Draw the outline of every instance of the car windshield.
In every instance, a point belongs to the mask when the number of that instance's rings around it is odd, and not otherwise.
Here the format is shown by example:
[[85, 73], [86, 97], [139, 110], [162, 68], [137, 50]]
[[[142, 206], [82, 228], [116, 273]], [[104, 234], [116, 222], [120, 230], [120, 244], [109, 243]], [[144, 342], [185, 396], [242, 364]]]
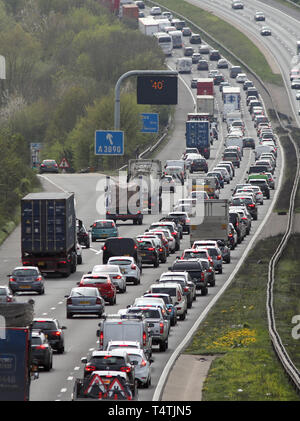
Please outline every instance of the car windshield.
[[104, 356], [93, 356], [89, 362], [89, 363], [93, 363], [97, 365], [97, 368], [99, 368], [99, 366], [117, 366], [124, 365], [124, 357], [120, 356], [102, 355]]
[[19, 277], [36, 276], [38, 275], [38, 274], [37, 270], [33, 269], [17, 269], [12, 272], [13, 277], [14, 276]]

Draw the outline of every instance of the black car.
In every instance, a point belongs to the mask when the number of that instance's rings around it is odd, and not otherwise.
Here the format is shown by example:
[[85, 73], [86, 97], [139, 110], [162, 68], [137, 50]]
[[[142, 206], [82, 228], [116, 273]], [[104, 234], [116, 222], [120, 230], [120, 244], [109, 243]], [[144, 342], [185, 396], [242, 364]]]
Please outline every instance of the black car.
[[142, 266], [142, 262], [141, 253], [137, 240], [129, 237], [114, 237], [106, 239], [106, 240], [102, 248], [103, 252], [103, 264], [107, 264], [108, 258], [116, 256], [130, 256], [134, 258], [137, 265], [141, 270]]
[[44, 159], [40, 165], [39, 172], [41, 174], [46, 172], [53, 173], [57, 173], [59, 172], [59, 168], [55, 160], [50, 159], [46, 159], [45, 161]]
[[207, 282], [209, 286], [215, 286], [215, 271], [214, 267], [210, 264], [209, 260], [200, 258], [199, 261], [200, 261], [205, 272], [206, 272]]
[[208, 62], [209, 61], [202, 59], [204, 60], [199, 60], [197, 64], [197, 70], [208, 70], [209, 67]]
[[207, 162], [205, 158], [196, 158], [192, 160], [190, 167], [190, 173], [192, 173], [198, 171], [202, 171], [207, 172], [208, 170], [208, 166]]
[[209, 59], [212, 61], [218, 61], [221, 57], [221, 56], [218, 50], [211, 50], [209, 54]]
[[197, 88], [198, 79], [194, 78], [191, 80], [191, 88], [195, 89], [196, 88]]
[[207, 295], [208, 291], [207, 284], [207, 280], [205, 274], [205, 270], [201, 263], [198, 259], [190, 259], [186, 260], [182, 259], [183, 260], [179, 259], [175, 261], [170, 269], [175, 272], [188, 272], [190, 276], [196, 287], [196, 289], [201, 290], [201, 295]]
[[139, 238], [138, 241], [139, 246], [141, 253], [142, 263], [151, 264], [155, 267], [155, 268], [159, 266], [159, 260], [160, 262], [158, 250], [155, 245], [151, 239], [143, 238]]
[[246, 234], [246, 230], [241, 222], [241, 218], [239, 214], [238, 213], [234, 211], [230, 211], [229, 214], [229, 222], [232, 223], [237, 233], [237, 240], [238, 244], [240, 244], [244, 238]]
[[260, 187], [260, 188], [262, 192], [264, 197], [265, 196], [268, 200], [270, 197], [270, 191], [268, 183], [265, 179], [250, 179], [248, 182], [253, 185]]
[[242, 199], [248, 210], [248, 211], [254, 220], [257, 220], [258, 216], [258, 212], [256, 204], [252, 198], [248, 196], [236, 196], [236, 198]]
[[224, 76], [222, 74], [218, 74], [213, 77], [213, 81], [214, 85], [220, 85], [221, 82], [224, 82]]
[[53, 349], [59, 353], [63, 353], [65, 348], [64, 343], [64, 334], [63, 330], [67, 328], [60, 325], [57, 319], [51, 318], [35, 318], [32, 324], [32, 328], [42, 331], [47, 337], [48, 341]]
[[31, 360], [34, 365], [41, 366], [47, 371], [51, 370], [53, 363], [53, 352], [52, 348], [47, 339], [46, 335], [42, 332], [38, 330], [32, 330], [31, 335]]
[[244, 137], [243, 140], [243, 148], [247, 148], [249, 147], [253, 149], [255, 149], [255, 142], [254, 138], [250, 137]]
[[85, 357], [81, 358], [81, 362], [85, 364], [84, 369], [84, 379], [91, 375], [95, 371], [125, 371], [128, 375], [129, 380], [131, 389], [134, 396], [136, 392], [136, 387], [135, 368], [133, 364], [131, 364], [128, 354], [121, 349], [119, 350], [116, 349], [112, 351], [93, 351], [91, 356], [88, 358]]
[[79, 244], [84, 246], [87, 248], [91, 247], [90, 246], [90, 239], [88, 230], [85, 227], [81, 220], [77, 219], [76, 222], [77, 241], [78, 241]]

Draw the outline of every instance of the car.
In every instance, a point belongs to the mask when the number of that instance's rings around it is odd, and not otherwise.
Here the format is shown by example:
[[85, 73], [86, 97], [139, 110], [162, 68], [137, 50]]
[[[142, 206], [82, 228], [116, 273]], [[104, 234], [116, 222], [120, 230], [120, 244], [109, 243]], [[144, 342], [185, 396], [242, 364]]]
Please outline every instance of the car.
[[274, 176], [271, 174], [273, 173], [267, 172], [264, 173], [268, 176], [268, 181], [270, 189], [274, 190], [275, 189], [275, 185]]
[[236, 246], [238, 243], [238, 236], [236, 231], [232, 223], [229, 223], [228, 241], [228, 244], [231, 250], [234, 250]]
[[189, 40], [191, 44], [201, 44], [201, 38], [200, 34], [194, 33], [192, 33]]
[[175, 282], [181, 284], [183, 292], [183, 293], [186, 297], [187, 301], [187, 308], [191, 308], [193, 302], [196, 295], [196, 290], [194, 282], [192, 280], [190, 275], [185, 271], [181, 272], [177, 271], [176, 272], [172, 271], [170, 266], [169, 272], [165, 272], [161, 274], [158, 283], [163, 282]]
[[150, 225], [149, 230], [157, 229], [159, 230], [163, 228], [167, 228], [170, 232], [173, 237], [174, 237], [175, 241], [175, 251], [178, 251], [180, 248], [180, 233], [176, 230], [176, 226], [175, 222], [169, 221], [158, 221], [160, 222], [155, 222]]
[[196, 289], [201, 291], [201, 295], [203, 296], [207, 295], [208, 291], [207, 284], [207, 279], [205, 275], [205, 270], [202, 265], [198, 258], [194, 259], [178, 259], [172, 264], [171, 270], [176, 273], [176, 271], [180, 272], [184, 271], [188, 272], [191, 278], [192, 282], [194, 282]]
[[155, 16], [161, 15], [162, 12], [160, 7], [156, 6], [155, 6], [151, 8], [150, 11], [150, 15]]
[[221, 57], [221, 56], [218, 50], [213, 49], [211, 50], [210, 51], [209, 56], [209, 60], [214, 61], [218, 61]]
[[207, 60], [203, 59], [200, 59], [197, 64], [197, 70], [207, 70], [209, 69], [209, 65]]
[[229, 211], [229, 221], [233, 226], [237, 234], [237, 243], [239, 244], [242, 242], [246, 235], [246, 225], [242, 223], [240, 214], [236, 211], [238, 210], [236, 209], [231, 208]]
[[145, 13], [141, 11], [138, 12], [138, 17], [140, 18], [144, 18], [145, 17]]
[[[192, 89], [198, 88], [197, 87], [198, 78], [192, 78], [191, 81], [191, 85], [190, 85]], [[199, 63], [198, 61], [198, 63], [197, 66]]]
[[191, 57], [194, 53], [194, 49], [192, 47], [187, 46], [183, 48], [185, 49], [184, 50], [183, 52], [184, 56], [189, 57]]
[[113, 256], [115, 257], [110, 257], [107, 262], [108, 265], [118, 265], [120, 268], [122, 274], [125, 278], [126, 282], [133, 282], [134, 286], [140, 284], [141, 277], [141, 273], [139, 268], [136, 263], [133, 257], [129, 256]]
[[230, 202], [230, 206], [240, 206], [244, 205], [247, 207], [248, 211], [254, 220], [257, 220], [258, 216], [258, 212], [255, 200], [253, 200], [253, 195], [249, 196], [247, 196], [244, 194], [235, 194], [237, 195], [233, 196]]
[[222, 58], [220, 58], [217, 63], [217, 68], [223, 68], [227, 69], [228, 67], [228, 61], [226, 59]]
[[255, 149], [255, 139], [252, 137], [243, 137], [243, 148], [247, 148], [250, 147], [251, 149]]
[[259, 11], [257, 11], [254, 16], [254, 20], [257, 21], [265, 21], [265, 16], [263, 12]]
[[53, 349], [57, 351], [60, 354], [64, 353], [65, 349], [64, 330], [68, 328], [65, 326], [61, 326], [59, 322], [56, 318], [43, 317], [33, 318], [32, 329], [41, 330], [47, 337], [48, 341]]
[[291, 87], [292, 89], [296, 89], [299, 90], [300, 88], [300, 79], [298, 78], [294, 78], [296, 79], [293, 79], [291, 83]]
[[5, 285], [0, 285], [0, 302], [1, 304], [5, 303], [12, 303], [16, 301], [16, 300], [11, 291], [9, 287]]
[[149, 233], [159, 234], [162, 233], [168, 241], [169, 253], [175, 253], [176, 249], [176, 241], [170, 230], [166, 227], [159, 227], [157, 228], [149, 229]]
[[234, 65], [236, 66], [232, 66], [230, 69], [230, 78], [234, 78], [236, 77], [238, 73], [242, 73], [242, 68], [240, 66]]
[[75, 287], [70, 291], [69, 295], [65, 295], [66, 301], [66, 318], [70, 319], [75, 315], [88, 315], [93, 314], [101, 317], [104, 312], [105, 308], [105, 302], [100, 293], [98, 288], [94, 287]]
[[105, 219], [101, 220], [97, 220], [90, 226], [91, 230], [91, 234], [92, 242], [96, 242], [98, 240], [102, 240], [107, 238], [118, 237], [118, 229], [114, 220], [110, 220]]
[[161, 181], [162, 191], [166, 191], [168, 192], [175, 193], [176, 185], [174, 179], [171, 175], [165, 175], [162, 179]]
[[231, 4], [232, 9], [238, 10], [239, 9], [244, 9], [244, 4], [240, 1], [232, 1], [232, 6]]
[[228, 81], [224, 81], [220, 83], [219, 86], [219, 91], [222, 92], [223, 92], [223, 87], [228, 86], [230, 86], [230, 83]]
[[147, 359], [146, 355], [142, 349], [136, 349], [129, 347], [131, 348], [125, 348], [130, 360], [131, 364], [133, 364], [135, 368], [135, 377], [138, 383], [138, 387], [149, 388], [151, 384], [151, 365], [153, 361], [152, 359]]
[[142, 263], [151, 264], [156, 268], [159, 266], [159, 254], [157, 249], [152, 239], [143, 238], [141, 239], [137, 239], [139, 246], [140, 252], [141, 250]]
[[121, 348], [109, 351], [103, 350], [93, 350], [91, 354], [87, 357], [82, 357], [81, 361], [84, 365], [84, 378], [89, 377], [93, 372], [98, 371], [117, 371], [126, 372], [128, 376], [130, 385], [133, 395], [137, 394], [137, 384], [135, 376], [135, 368], [133, 364], [132, 364], [126, 351]]
[[196, 201], [196, 202], [199, 201], [209, 200], [209, 196], [207, 192], [203, 190], [199, 190], [199, 191], [196, 190], [191, 192], [189, 198], [190, 198]]
[[201, 58], [201, 54], [196, 52], [194, 52], [192, 56], [192, 62], [193, 64], [197, 64]]
[[190, 168], [190, 173], [201, 171], [207, 172], [208, 170], [208, 166], [207, 161], [203, 156], [199, 155], [191, 159]]
[[145, 292], [144, 297], [149, 298], [149, 297], [156, 298], [162, 298], [164, 301], [165, 302], [168, 313], [169, 313], [170, 321], [171, 326], [175, 326], [177, 323], [177, 310], [175, 306], [174, 307], [173, 302], [169, 294], [163, 293], [146, 293]]
[[217, 177], [219, 181], [221, 189], [222, 188], [224, 188], [224, 179], [221, 173], [222, 172], [216, 171], [210, 171], [206, 174], [208, 178], [209, 177]]
[[[241, 223], [243, 227], [243, 224], [246, 230], [246, 235], [249, 235], [250, 233], [252, 224], [252, 220], [251, 216], [247, 210], [247, 209], [244, 205], [240, 207], [234, 207], [235, 211], [239, 214], [241, 218]], [[230, 210], [233, 208], [229, 208]]]
[[269, 185], [267, 181], [268, 180], [256, 178], [250, 178], [248, 182], [253, 185], [259, 186], [263, 194], [263, 196], [267, 198], [268, 200], [270, 197], [270, 192]]
[[246, 91], [249, 87], [253, 87], [254, 85], [252, 81], [247, 79], [247, 80], [244, 81], [243, 86], [243, 90]]
[[220, 83], [224, 82], [224, 76], [221, 74], [217, 74], [213, 77], [213, 81], [214, 85], [220, 85]]
[[260, 31], [260, 34], [263, 36], [271, 36], [272, 34], [272, 32], [270, 28], [266, 26], [263, 26]]
[[95, 265], [92, 270], [92, 274], [105, 274], [109, 275], [111, 280], [119, 292], [124, 293], [126, 292], [126, 279], [121, 270], [119, 266], [120, 265], [106, 264], [104, 265]]
[[12, 272], [9, 276], [9, 280], [8, 284], [10, 291], [14, 294], [17, 292], [35, 292], [42, 295], [45, 291], [44, 283], [44, 279], [38, 267], [32, 266], [19, 266], [14, 268]]
[[76, 246], [76, 252], [77, 260], [77, 264], [82, 264], [83, 260], [82, 255], [82, 248], [81, 246], [77, 241]]
[[230, 179], [231, 181], [230, 175], [226, 167], [223, 167], [220, 166], [213, 168], [213, 171], [217, 172], [215, 171], [221, 172], [222, 175], [224, 179], [224, 183], [225, 182], [228, 184], [230, 184]]
[[93, 287], [98, 289], [103, 299], [108, 302], [112, 305], [116, 304], [116, 288], [109, 275], [107, 274], [95, 274], [89, 273], [91, 274], [84, 274], [81, 279], [77, 284], [78, 287]]
[[142, 304], [138, 306], [134, 306], [129, 307], [127, 311], [129, 315], [132, 314], [143, 314], [147, 322], [149, 327], [153, 345], [159, 345], [159, 352], [165, 352], [168, 348], [168, 342], [170, 322], [162, 312], [162, 308], [151, 304], [143, 306]]
[[190, 28], [188, 27], [183, 27], [182, 30], [182, 35], [185, 36], [191, 36], [192, 34], [192, 32]]
[[129, 237], [117, 237], [115, 238], [110, 238], [106, 240], [102, 248], [103, 252], [103, 264], [106, 264], [110, 257], [119, 256], [129, 256], [133, 257], [142, 274], [142, 263], [141, 252], [139, 248], [137, 240], [133, 238]]
[[240, 73], [238, 74], [237, 74], [236, 78], [236, 82], [239, 83], [244, 83], [247, 79], [247, 75], [244, 73]]
[[138, 236], [137, 237], [138, 240], [149, 239], [151, 239], [155, 245], [159, 257], [159, 261], [164, 264], [167, 260], [167, 249], [165, 246], [165, 245], [160, 237], [152, 233], [147, 232]]
[[53, 366], [53, 350], [47, 339], [46, 335], [42, 332], [38, 330], [31, 330], [31, 361], [34, 361], [36, 366], [42, 366], [45, 371], [50, 371]]
[[89, 233], [82, 221], [78, 219], [76, 219], [76, 226], [77, 240], [80, 245], [85, 247], [88, 248], [90, 247], [90, 240]]
[[168, 218], [169, 217], [179, 220], [178, 221], [182, 226], [182, 232], [188, 234], [190, 233], [190, 219], [187, 213], [183, 211], [173, 211], [168, 214]]
[[145, 9], [145, 5], [144, 1], [140, 0], [136, 0], [138, 1], [135, 1], [135, 3], [138, 7], [140, 9]]
[[59, 168], [55, 160], [51, 159], [46, 159], [42, 161], [39, 168], [39, 172], [40, 174], [47, 173], [57, 173], [59, 172]]
[[208, 252], [208, 253], [213, 261], [215, 271], [216, 271], [220, 274], [222, 274], [223, 270], [223, 260], [221, 251], [219, 247], [213, 246], [206, 246], [202, 248], [206, 249]]
[[167, 294], [169, 295], [176, 310], [178, 316], [180, 320], [185, 320], [187, 312], [187, 301], [186, 297], [183, 293], [182, 284], [175, 282], [169, 282], [166, 281], [152, 284], [147, 292], [151, 294]]
[[162, 17], [163, 19], [167, 19], [171, 21], [173, 18], [173, 17], [172, 13], [168, 11], [164, 11], [163, 13], [162, 11]]
[[220, 74], [220, 73], [218, 69], [210, 69], [208, 73], [208, 77], [210, 78], [214, 78], [216, 75]]

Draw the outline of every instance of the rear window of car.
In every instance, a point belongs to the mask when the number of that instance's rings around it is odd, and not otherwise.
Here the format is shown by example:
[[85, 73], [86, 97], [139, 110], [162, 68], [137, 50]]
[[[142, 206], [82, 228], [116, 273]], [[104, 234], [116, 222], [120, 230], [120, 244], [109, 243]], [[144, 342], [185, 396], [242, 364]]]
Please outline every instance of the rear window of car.
[[110, 264], [119, 265], [117, 266], [122, 265], [129, 265], [133, 262], [131, 260], [125, 259], [121, 259], [119, 260], [112, 260], [111, 259]]
[[198, 263], [191, 262], [190, 264], [184, 263], [182, 263], [178, 262], [173, 265], [173, 270], [187, 271], [192, 270], [201, 270], [201, 265], [197, 264]]
[[41, 345], [42, 343], [42, 339], [39, 337], [32, 337], [31, 340], [31, 344], [34, 345]]
[[189, 252], [185, 252], [184, 255], [185, 258], [194, 258], [207, 257], [207, 255], [206, 251], [200, 251], [196, 252], [188, 251]]
[[84, 285], [107, 283], [107, 277], [95, 277], [91, 276], [86, 278], [81, 281], [81, 284]]
[[136, 242], [131, 238], [112, 238], [107, 240], [106, 241], [104, 247], [106, 247], [107, 251], [109, 252], [113, 252], [114, 255], [120, 255], [118, 256], [129, 254], [133, 252], [136, 245], [137, 248]]
[[14, 270], [12, 273], [13, 276], [21, 277], [32, 276], [36, 276], [38, 275], [38, 271], [34, 269], [16, 269], [18, 270]]
[[140, 309], [142, 310], [136, 309], [130, 309], [129, 308], [128, 313], [141, 313], [143, 314], [145, 318], [161, 318], [160, 312], [158, 310], [154, 309]]
[[33, 324], [33, 329], [37, 329], [56, 330], [56, 327], [55, 322], [49, 321], [34, 321]]
[[148, 241], [138, 240], [138, 242], [141, 248], [153, 247], [153, 244], [152, 243]]
[[168, 287], [154, 287], [156, 288], [152, 288], [152, 292], [155, 293], [165, 293], [171, 296], [176, 296], [176, 288]]
[[91, 362], [97, 364], [97, 367], [99, 367], [99, 365], [108, 366], [106, 365], [113, 366], [119, 366], [124, 364], [124, 357], [120, 356], [115, 356], [106, 355], [102, 356], [93, 356], [89, 362]]
[[237, 152], [227, 152], [229, 153], [224, 153], [224, 158], [231, 157], [237, 157], [238, 156]]
[[208, 252], [210, 256], [218, 256], [218, 251], [215, 249], [208, 249]]
[[80, 287], [82, 288], [77, 288], [76, 290], [72, 290], [70, 295], [73, 297], [88, 296], [97, 296], [97, 293], [95, 289], [93, 288], [86, 288]]
[[101, 228], [111, 228], [115, 226], [114, 222], [100, 221], [102, 222], [97, 221], [99, 222], [94, 223], [94, 227], [98, 229]]

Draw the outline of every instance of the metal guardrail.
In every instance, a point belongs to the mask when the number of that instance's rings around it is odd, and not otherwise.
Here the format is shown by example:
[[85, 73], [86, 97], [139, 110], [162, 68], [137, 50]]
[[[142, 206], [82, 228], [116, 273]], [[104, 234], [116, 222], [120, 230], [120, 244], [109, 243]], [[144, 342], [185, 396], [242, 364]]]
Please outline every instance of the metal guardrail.
[[[282, 365], [287, 375], [291, 379], [298, 391], [300, 391], [300, 373], [299, 371], [292, 361], [286, 349], [282, 343], [281, 339], [276, 327], [273, 303], [273, 288], [275, 281], [275, 267], [283, 252], [287, 244], [292, 232], [292, 226], [294, 209], [294, 205], [300, 173], [300, 154], [296, 143], [293, 139], [290, 133], [288, 135], [294, 147], [297, 158], [297, 169], [290, 200], [290, 204], [288, 214], [288, 221], [285, 233], [283, 236], [282, 240], [271, 259], [269, 265], [269, 271], [267, 289], [267, 302], [266, 302], [268, 322], [268, 328], [270, 337], [274, 350]], [[149, 0], [146, 2], [160, 7], [164, 10], [171, 12], [174, 15], [183, 19], [201, 32], [233, 57], [251, 74], [257, 79], [267, 95], [271, 103], [279, 123], [282, 128], [286, 130], [286, 128], [282, 122], [273, 101], [270, 91], [265, 85], [261, 78], [231, 51], [217, 40], [203, 30], [193, 22], [184, 16], [154, 1]]]

